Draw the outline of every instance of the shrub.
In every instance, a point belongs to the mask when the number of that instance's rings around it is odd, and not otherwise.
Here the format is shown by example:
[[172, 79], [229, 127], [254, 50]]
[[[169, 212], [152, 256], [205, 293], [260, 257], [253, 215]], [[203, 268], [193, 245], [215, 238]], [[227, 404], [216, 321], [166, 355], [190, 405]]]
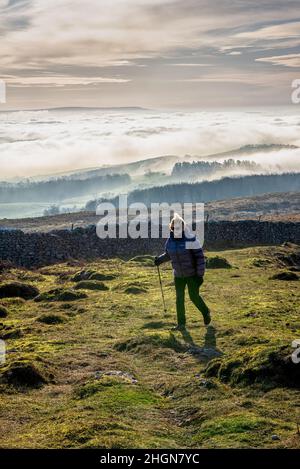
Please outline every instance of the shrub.
[[84, 281], [79, 281], [74, 287], [75, 290], [81, 289], [94, 290], [107, 291], [109, 288], [102, 282], [95, 280], [88, 280]]

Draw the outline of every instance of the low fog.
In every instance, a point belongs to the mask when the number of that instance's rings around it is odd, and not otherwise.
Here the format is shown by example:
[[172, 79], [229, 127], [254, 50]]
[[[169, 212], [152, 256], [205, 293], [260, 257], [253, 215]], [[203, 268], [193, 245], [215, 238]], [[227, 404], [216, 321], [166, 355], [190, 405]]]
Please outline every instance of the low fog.
[[[109, 110], [66, 110], [30, 111], [0, 113], [2, 128], [0, 132], [0, 217], [17, 217], [39, 215], [69, 211], [93, 207], [95, 200], [111, 199], [120, 193], [138, 194], [143, 198], [148, 190], [157, 197], [170, 194], [179, 183], [204, 183], [205, 193], [198, 192], [198, 202], [206, 194], [209, 199], [244, 196], [242, 187], [247, 177], [251, 177], [246, 195], [256, 195], [266, 191], [265, 184], [269, 184], [268, 192], [272, 191], [272, 182], [277, 192], [289, 191], [289, 181], [293, 181], [297, 191], [300, 171], [300, 117], [295, 110], [277, 111], [187, 112], [168, 112]], [[218, 197], [213, 197], [213, 191], [218, 190]], [[163, 192], [160, 188], [166, 186], [170, 187]], [[273, 179], [260, 177], [274, 175]], [[180, 187], [178, 194], [185, 188]]]
[[[292, 109], [233, 111], [173, 112], [134, 111], [69, 110], [5, 112], [0, 113], [0, 154], [1, 180], [14, 179], [72, 171], [85, 168], [92, 168], [110, 164], [122, 164], [163, 155], [175, 155], [182, 158], [186, 154], [198, 157], [224, 152], [248, 145], [282, 144], [300, 146], [300, 113], [295, 105]], [[256, 153], [251, 156], [259, 164], [263, 158], [265, 165], [280, 165], [283, 170], [299, 170], [300, 164], [299, 151], [282, 150], [275, 154]], [[162, 166], [161, 170], [171, 170]]]

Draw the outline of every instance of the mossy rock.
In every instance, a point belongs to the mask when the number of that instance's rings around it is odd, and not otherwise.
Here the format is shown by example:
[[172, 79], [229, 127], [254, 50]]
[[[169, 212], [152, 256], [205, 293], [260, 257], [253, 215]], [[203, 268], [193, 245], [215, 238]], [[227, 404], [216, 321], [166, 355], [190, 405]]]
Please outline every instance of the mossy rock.
[[41, 362], [26, 360], [19, 360], [11, 363], [5, 367], [0, 375], [0, 382], [16, 387], [37, 388], [54, 380], [54, 376], [52, 372]]
[[74, 287], [75, 290], [85, 289], [90, 290], [106, 291], [110, 289], [102, 282], [95, 280], [86, 280], [84, 281], [79, 281]]
[[6, 318], [8, 316], [8, 312], [7, 308], [3, 307], [5, 306], [0, 305], [0, 318]]
[[209, 269], [223, 269], [221, 268], [229, 269], [232, 267], [228, 260], [224, 258], [219, 256], [214, 256], [216, 257], [211, 257], [206, 259], [206, 267]]
[[66, 318], [64, 316], [56, 314], [43, 314], [45, 315], [41, 315], [38, 319], [38, 323], [39, 322], [49, 325], [52, 325], [61, 324], [65, 322], [66, 322]]
[[139, 263], [144, 265], [142, 266], [146, 266], [153, 267], [154, 265], [154, 256], [148, 255], [139, 255], [141, 256], [136, 256], [131, 259], [130, 258], [130, 262], [134, 262]]
[[269, 279], [274, 280], [291, 281], [295, 281], [299, 280], [299, 276], [294, 272], [288, 271], [283, 271], [285, 272], [280, 272], [274, 275]]
[[45, 301], [46, 302], [59, 301], [63, 302], [74, 301], [87, 298], [87, 297], [86, 293], [69, 290], [59, 289], [55, 289], [47, 292], [42, 293], [37, 297], [35, 299], [36, 302], [41, 302]]
[[13, 282], [9, 283], [3, 284], [0, 287], [0, 298], [10, 298], [19, 297], [28, 300], [32, 299], [39, 295], [39, 290], [35, 287], [29, 284], [27, 284], [19, 282]]
[[290, 348], [286, 346], [275, 346], [259, 347], [238, 353], [234, 357], [230, 357], [225, 359], [217, 358], [210, 361], [205, 370], [205, 376], [210, 377], [217, 377], [222, 381], [234, 385], [240, 385], [245, 386], [255, 384], [260, 384], [267, 388], [272, 388], [279, 385], [300, 388], [300, 367], [292, 361]]
[[112, 274], [105, 274], [92, 270], [83, 270], [81, 271], [76, 273], [72, 279], [74, 282], [78, 282], [88, 280], [107, 281], [112, 280], [116, 278], [116, 275]]

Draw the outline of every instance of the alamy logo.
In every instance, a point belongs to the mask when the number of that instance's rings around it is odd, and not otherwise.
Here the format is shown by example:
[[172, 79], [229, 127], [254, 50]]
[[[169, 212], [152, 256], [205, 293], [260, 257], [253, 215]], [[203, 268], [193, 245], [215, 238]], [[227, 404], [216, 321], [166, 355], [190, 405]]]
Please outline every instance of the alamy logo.
[[6, 346], [4, 341], [2, 340], [0, 340], [0, 366], [4, 364], [5, 364], [6, 356]]
[[293, 363], [297, 364], [300, 363], [300, 339], [297, 339], [292, 342], [292, 348], [295, 348], [295, 350], [292, 354], [291, 358], [292, 358]]
[[300, 104], [300, 79], [295, 79], [292, 83], [292, 88], [295, 90], [292, 92], [291, 99], [293, 104]]
[[6, 84], [4, 80], [0, 79], [0, 103], [2, 104], [6, 103]]
[[[108, 202], [99, 203], [96, 209], [96, 214], [101, 217], [97, 224], [96, 230], [98, 238], [103, 239], [111, 238], [125, 239], [129, 238], [134, 239], [140, 238], [147, 239], [167, 238], [170, 231], [170, 220], [175, 213], [178, 221], [174, 227], [174, 236], [180, 238], [183, 230], [187, 238], [187, 243], [186, 247], [189, 249], [197, 248], [204, 243], [204, 203], [175, 203], [171, 204], [165, 203], [151, 203], [149, 207], [143, 203], [137, 202], [128, 205], [127, 195], [121, 195], [118, 200], [118, 206]], [[198, 241], [194, 241], [196, 236]]]

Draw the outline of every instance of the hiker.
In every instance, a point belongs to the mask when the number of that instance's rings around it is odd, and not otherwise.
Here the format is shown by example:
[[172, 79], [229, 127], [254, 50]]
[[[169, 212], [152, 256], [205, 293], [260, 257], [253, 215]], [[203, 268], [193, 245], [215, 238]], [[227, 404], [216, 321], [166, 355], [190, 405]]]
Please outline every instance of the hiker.
[[[185, 311], [185, 288], [187, 285], [190, 299], [202, 314], [206, 326], [210, 324], [211, 320], [210, 311], [208, 307], [199, 294], [199, 289], [202, 283], [205, 270], [205, 261], [203, 251], [198, 240], [195, 235], [190, 233], [183, 219], [176, 213], [170, 224], [170, 235], [166, 243], [165, 249], [165, 253], [155, 258], [154, 262], [156, 266], [168, 261], [171, 261], [173, 269], [176, 293], [177, 325], [173, 330], [184, 330], [186, 322]], [[188, 249], [187, 242], [193, 243]]]

